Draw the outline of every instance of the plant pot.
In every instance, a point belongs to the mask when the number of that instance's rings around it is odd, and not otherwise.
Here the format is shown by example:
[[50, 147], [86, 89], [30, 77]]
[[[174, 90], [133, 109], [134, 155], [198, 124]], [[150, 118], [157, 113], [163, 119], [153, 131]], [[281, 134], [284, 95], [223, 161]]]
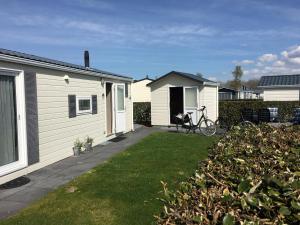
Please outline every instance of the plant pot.
[[74, 156], [79, 156], [81, 151], [81, 149], [77, 147], [73, 147], [73, 150]]
[[93, 150], [92, 145], [91, 143], [85, 143], [85, 150], [88, 151], [92, 151]]

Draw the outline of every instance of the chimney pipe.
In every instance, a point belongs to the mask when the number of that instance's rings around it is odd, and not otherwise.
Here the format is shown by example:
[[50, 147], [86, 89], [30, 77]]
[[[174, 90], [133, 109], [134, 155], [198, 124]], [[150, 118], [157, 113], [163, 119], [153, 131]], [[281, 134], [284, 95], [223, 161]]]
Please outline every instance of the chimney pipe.
[[89, 52], [90, 51], [85, 50], [84, 53], [84, 63], [85, 67], [88, 67], [86, 68], [90, 67]]

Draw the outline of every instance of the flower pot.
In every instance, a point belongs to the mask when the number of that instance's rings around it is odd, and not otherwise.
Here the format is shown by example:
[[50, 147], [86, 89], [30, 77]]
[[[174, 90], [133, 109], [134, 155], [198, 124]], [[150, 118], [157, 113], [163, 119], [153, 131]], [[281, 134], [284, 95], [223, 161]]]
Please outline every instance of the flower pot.
[[81, 151], [81, 149], [77, 147], [73, 147], [73, 150], [74, 156], [79, 156]]
[[85, 150], [88, 151], [92, 151], [93, 150], [92, 145], [92, 143], [85, 143]]

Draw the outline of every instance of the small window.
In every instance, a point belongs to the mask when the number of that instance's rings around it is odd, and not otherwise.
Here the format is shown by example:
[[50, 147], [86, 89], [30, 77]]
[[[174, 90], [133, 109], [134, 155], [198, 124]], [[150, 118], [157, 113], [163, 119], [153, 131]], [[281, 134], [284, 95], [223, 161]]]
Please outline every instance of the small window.
[[91, 102], [92, 104], [91, 97], [77, 97], [77, 114], [81, 114], [90, 113], [92, 112], [92, 109]]

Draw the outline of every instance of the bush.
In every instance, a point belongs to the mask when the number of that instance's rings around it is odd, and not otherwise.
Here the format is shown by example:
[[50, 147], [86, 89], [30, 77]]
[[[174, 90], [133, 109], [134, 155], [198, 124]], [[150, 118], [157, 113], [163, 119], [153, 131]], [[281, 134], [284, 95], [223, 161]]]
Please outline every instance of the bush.
[[261, 125], [257, 127], [235, 127], [215, 145], [211, 151], [207, 160], [200, 162], [199, 169], [187, 182], [182, 182], [177, 192], [170, 191], [164, 182], [164, 196], [162, 200], [165, 204], [163, 213], [157, 219], [157, 224], [245, 224], [300, 224], [300, 146], [300, 127], [274, 128], [268, 125]]
[[133, 103], [133, 119], [135, 123], [142, 124], [148, 126], [152, 125], [151, 124], [151, 103], [149, 102], [144, 102], [140, 103]]
[[264, 108], [272, 107], [276, 107], [278, 108], [279, 120], [283, 122], [285, 122], [291, 119], [292, 119], [293, 115], [294, 108], [298, 107], [300, 106], [300, 102], [298, 101], [285, 102], [277, 101], [271, 101], [267, 102], [260, 100], [236, 100], [234, 101], [220, 101], [219, 104], [219, 117], [224, 119], [225, 120], [226, 120], [227, 125], [230, 126], [235, 125], [239, 123], [241, 119], [241, 113], [242, 109], [246, 108], [250, 108], [256, 110]]

